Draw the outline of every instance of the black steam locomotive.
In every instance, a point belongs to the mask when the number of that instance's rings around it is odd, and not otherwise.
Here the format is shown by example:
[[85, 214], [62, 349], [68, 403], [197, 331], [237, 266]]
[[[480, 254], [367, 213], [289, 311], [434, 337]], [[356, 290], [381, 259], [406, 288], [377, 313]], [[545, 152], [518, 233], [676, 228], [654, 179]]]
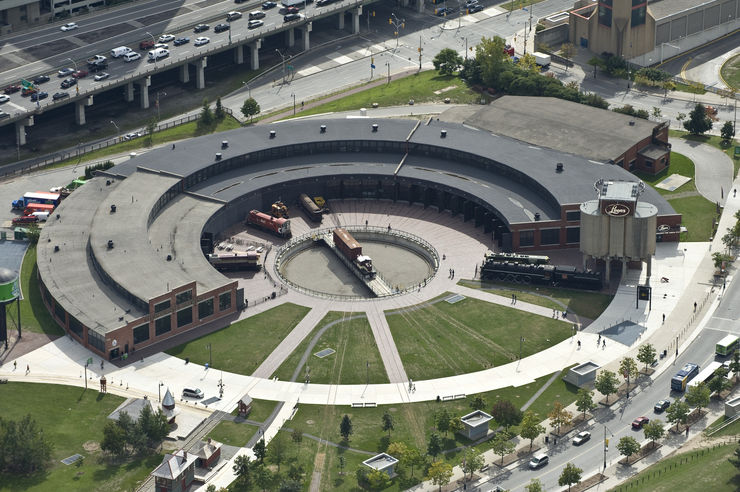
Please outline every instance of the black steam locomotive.
[[481, 268], [481, 279], [504, 281], [527, 284], [539, 284], [583, 289], [594, 290], [600, 290], [603, 284], [601, 272], [585, 271], [579, 271], [575, 267], [567, 266], [543, 264], [536, 265], [509, 263], [486, 258]]

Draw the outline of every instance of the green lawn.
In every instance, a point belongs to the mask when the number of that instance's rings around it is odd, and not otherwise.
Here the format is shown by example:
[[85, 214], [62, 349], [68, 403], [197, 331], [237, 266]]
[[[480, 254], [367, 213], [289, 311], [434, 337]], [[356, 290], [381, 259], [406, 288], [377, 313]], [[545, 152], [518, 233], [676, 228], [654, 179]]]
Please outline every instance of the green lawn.
[[[112, 492], [133, 490], [138, 482], [146, 478], [151, 470], [161, 462], [162, 455], [155, 454], [121, 463], [112, 463], [103, 458], [98, 446], [103, 436], [102, 430], [110, 414], [124, 399], [110, 394], [100, 394], [97, 390], [50, 384], [11, 383], [1, 386], [0, 411], [1, 418], [17, 420], [28, 413], [34, 418], [54, 446], [51, 465], [46, 472], [28, 476], [0, 475], [0, 491], [83, 491], [104, 490]], [[85, 458], [81, 466], [61, 464], [60, 460], [78, 453]]]
[[526, 334], [526, 342], [522, 347], [522, 357], [537, 353], [567, 338], [571, 331], [571, 325], [547, 317], [535, 315], [507, 307], [469, 298], [453, 304], [443, 301], [411, 311], [402, 311], [396, 314], [385, 313], [388, 323], [408, 376], [413, 379], [429, 379], [473, 372], [516, 360], [520, 346], [520, 336]]
[[[693, 192], [697, 191], [695, 184], [695, 169], [693, 161], [681, 154], [676, 152], [671, 152], [670, 161], [670, 166], [659, 173], [654, 175], [641, 172], [635, 172], [634, 174], [646, 183], [654, 187], [657, 192], [664, 196], [667, 200], [676, 193]], [[674, 191], [669, 191], [654, 186], [659, 183], [669, 176], [674, 174], [678, 174], [692, 179]]]
[[616, 492], [641, 492], [671, 492], [679, 490], [683, 492], [726, 491], [737, 491], [740, 487], [740, 478], [735, 467], [726, 460], [733, 454], [738, 444], [720, 446], [674, 455], [647, 468], [623, 484], [610, 490]]
[[709, 241], [712, 234], [712, 221], [716, 214], [716, 205], [705, 198], [701, 196], [692, 196], [668, 201], [678, 214], [682, 214], [682, 225], [686, 227], [688, 231], [681, 235], [681, 241], [690, 242], [696, 242]]
[[[734, 173], [733, 177], [737, 177], [740, 166], [740, 159], [734, 159], [734, 146], [738, 144], [737, 137], [726, 146], [718, 135], [692, 135], [685, 131], [669, 130], [669, 138], [681, 138], [686, 140], [709, 144], [724, 152], [734, 162]], [[725, 122], [714, 122], [714, 128], [721, 128], [721, 125]]]
[[735, 436], [740, 435], [740, 420], [736, 420], [716, 433], [712, 433], [713, 430], [718, 428], [724, 424], [729, 419], [725, 416], [721, 416], [704, 431], [713, 438], [724, 436]]
[[571, 289], [544, 287], [526, 287], [519, 284], [512, 284], [504, 282], [484, 282], [469, 280], [460, 280], [458, 284], [473, 288], [482, 289], [488, 292], [510, 298], [512, 294], [516, 294], [519, 301], [525, 302], [553, 309], [562, 309], [564, 304], [568, 311], [577, 315], [594, 320], [598, 318], [609, 305], [613, 297], [612, 295]]
[[724, 63], [721, 68], [721, 76], [725, 83], [726, 83], [737, 91], [740, 91], [740, 55], [735, 55]]
[[[370, 326], [366, 317], [348, 320], [346, 319], [357, 315], [357, 313], [329, 312], [273, 375], [282, 380], [291, 380], [293, 374], [314, 335], [328, 324], [339, 321], [324, 332], [311, 352], [307, 362], [310, 369], [311, 384], [364, 384], [369, 379], [370, 384], [381, 384], [389, 381]], [[312, 355], [327, 348], [335, 349], [335, 353], [322, 358]], [[297, 380], [305, 379], [305, 366], [298, 375]]]
[[209, 361], [209, 351], [207, 347], [210, 343], [214, 368], [245, 375], [251, 374], [292, 330], [308, 312], [310, 308], [290, 303], [286, 303], [254, 316], [241, 320], [223, 329], [178, 346], [166, 351], [167, 354], [183, 358], [189, 358], [190, 362], [203, 365]]
[[258, 431], [259, 427], [245, 423], [237, 423], [230, 421], [222, 421], [209, 433], [208, 437], [224, 444], [241, 447], [245, 446], [251, 437]]

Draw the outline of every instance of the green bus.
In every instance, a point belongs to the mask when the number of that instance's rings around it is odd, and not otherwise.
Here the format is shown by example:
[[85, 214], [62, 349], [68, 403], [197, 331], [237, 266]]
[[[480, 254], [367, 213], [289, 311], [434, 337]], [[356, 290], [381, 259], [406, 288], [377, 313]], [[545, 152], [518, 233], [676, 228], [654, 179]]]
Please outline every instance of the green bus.
[[740, 338], [734, 335], [728, 335], [725, 337], [716, 344], [716, 355], [721, 356], [729, 356], [737, 349], [740, 342]]

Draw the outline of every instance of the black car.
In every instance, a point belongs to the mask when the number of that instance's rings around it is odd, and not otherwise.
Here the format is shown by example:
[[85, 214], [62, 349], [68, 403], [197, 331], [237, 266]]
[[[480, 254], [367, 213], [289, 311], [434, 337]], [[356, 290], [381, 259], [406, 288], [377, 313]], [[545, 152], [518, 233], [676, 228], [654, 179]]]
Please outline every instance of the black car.
[[267, 1], [263, 3], [262, 3], [261, 7], [265, 10], [271, 9], [277, 6], [277, 3], [273, 1]]
[[199, 24], [195, 26], [194, 31], [196, 33], [198, 33], [206, 31], [210, 29], [209, 25], [205, 24]]
[[656, 413], [660, 413], [666, 410], [670, 405], [670, 401], [665, 399], [658, 401], [654, 406], [654, 412]]
[[443, 7], [436, 10], [436, 15], [440, 17], [445, 16], [449, 16], [454, 13], [453, 9], [449, 8], [445, 8]]
[[77, 79], [73, 78], [74, 77], [70, 77], [64, 80], [63, 80], [61, 84], [61, 88], [69, 88], [77, 84]]
[[284, 16], [284, 22], [288, 22], [296, 20], [301, 19], [301, 14], [299, 13], [291, 13]]
[[484, 7], [480, 4], [475, 4], [469, 7], [468, 8], [468, 13], [474, 13], [482, 11]]
[[38, 101], [42, 99], [44, 99], [48, 97], [48, 93], [43, 91], [39, 91], [41, 92], [34, 92], [30, 97], [31, 101]]
[[228, 24], [220, 23], [222, 24], [217, 24], [214, 28], [214, 32], [218, 33], [226, 31], [230, 29], [230, 27]]
[[67, 92], [56, 92], [52, 97], [53, 100], [55, 101], [67, 98], [69, 97], [69, 93]]
[[190, 42], [190, 39], [187, 37], [179, 37], [181, 38], [176, 38], [173, 43], [176, 46], [178, 46], [186, 44]]
[[40, 75], [32, 79], [33, 83], [37, 85], [42, 83], [47, 82], [50, 80], [50, 77], [46, 75]]

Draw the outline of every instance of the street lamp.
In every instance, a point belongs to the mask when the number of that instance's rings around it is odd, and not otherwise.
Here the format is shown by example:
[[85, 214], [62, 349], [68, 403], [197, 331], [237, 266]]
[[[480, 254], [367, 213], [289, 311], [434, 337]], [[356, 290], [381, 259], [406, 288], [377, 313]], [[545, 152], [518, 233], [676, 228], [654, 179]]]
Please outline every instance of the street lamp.
[[117, 131], [116, 142], [118, 142], [120, 138], [120, 129], [116, 123], [114, 122], [116, 121], [111, 120], [110, 123], [114, 125]]
[[387, 67], [387, 82], [389, 85], [390, 81], [390, 64], [391, 63], [387, 62], [385, 64]]
[[161, 388], [164, 384], [164, 383], [160, 381], [158, 387], [158, 402], [161, 402]]
[[155, 104], [157, 109], [157, 119], [159, 122], [160, 118], [160, 95], [165, 96], [167, 95], [167, 93], [163, 91], [157, 91], [156, 96]]
[[295, 95], [293, 92], [291, 95], [293, 99], [293, 114], [295, 117], [296, 113], [296, 100]]
[[398, 37], [399, 33], [399, 29], [405, 27], [405, 19], [400, 19], [394, 14], [396, 13], [391, 13], [392, 18], [389, 18], [389, 24], [394, 26], [394, 33], [396, 40], [396, 49], [399, 45], [399, 41]]
[[282, 67], [283, 85], [285, 82], [285, 57], [282, 52], [278, 49], [275, 49], [275, 50], [280, 56], [282, 60]]
[[75, 68], [75, 72], [79, 71], [78, 70], [76, 62], [71, 58], [67, 57], [69, 58], [65, 58], [68, 60], [72, 62]]
[[[608, 429], [606, 425], [604, 425], [604, 445], [603, 450], [604, 456], [603, 461], [604, 473], [607, 465], [606, 460], [606, 456], [608, 449], [608, 441], [606, 433]], [[609, 430], [609, 434], [613, 437], [613, 433]]]
[[242, 84], [246, 86], [248, 90], [248, 98], [251, 98], [251, 89], [248, 83], [244, 81], [242, 81]]
[[209, 351], [209, 367], [212, 367], [212, 347], [210, 343], [206, 345], [206, 347]]

